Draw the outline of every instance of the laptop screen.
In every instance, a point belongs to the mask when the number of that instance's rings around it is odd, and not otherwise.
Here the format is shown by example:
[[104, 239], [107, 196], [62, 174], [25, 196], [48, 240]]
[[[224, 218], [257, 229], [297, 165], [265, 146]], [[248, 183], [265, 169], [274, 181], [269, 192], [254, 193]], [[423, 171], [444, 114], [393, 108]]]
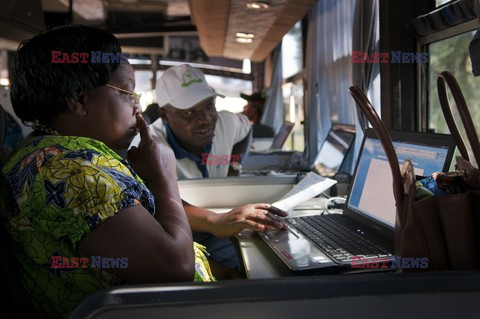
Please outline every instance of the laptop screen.
[[282, 126], [277, 134], [274, 138], [271, 145], [270, 150], [278, 150], [282, 149], [283, 146], [288, 137], [288, 136], [293, 128], [294, 124], [294, 123], [289, 122], [285, 122]]
[[[390, 168], [387, 158], [380, 141], [376, 137], [371, 129], [367, 131], [359, 156], [347, 204], [349, 209], [364, 215], [387, 226], [394, 227], [396, 212], [393, 190], [393, 182]], [[416, 175], [427, 176], [435, 172], [445, 171], [449, 168], [455, 146], [452, 137], [447, 135], [420, 133], [390, 132], [394, 147], [401, 167], [405, 159], [411, 159], [414, 165]]]
[[321, 147], [314, 164], [315, 171], [322, 176], [332, 176], [336, 174], [340, 168], [349, 149], [355, 137], [355, 127], [351, 125], [334, 123], [328, 133], [326, 138]]

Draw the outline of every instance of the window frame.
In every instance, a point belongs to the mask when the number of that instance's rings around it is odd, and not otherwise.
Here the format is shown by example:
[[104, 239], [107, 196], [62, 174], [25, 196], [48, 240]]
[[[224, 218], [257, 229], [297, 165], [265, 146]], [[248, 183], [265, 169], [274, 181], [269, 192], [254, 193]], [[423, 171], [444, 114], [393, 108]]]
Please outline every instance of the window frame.
[[[429, 80], [429, 68], [428, 70], [429, 63], [423, 64], [419, 63], [417, 66], [417, 70], [416, 74], [418, 86], [418, 93], [417, 100], [419, 107], [417, 110], [417, 130], [424, 132], [428, 131], [429, 127], [429, 103], [430, 105], [429, 96], [429, 89], [430, 85]], [[478, 29], [478, 23], [477, 19], [474, 19], [422, 37], [417, 38], [417, 53], [428, 52], [430, 58], [429, 46], [430, 44], [460, 35], [464, 33]]]

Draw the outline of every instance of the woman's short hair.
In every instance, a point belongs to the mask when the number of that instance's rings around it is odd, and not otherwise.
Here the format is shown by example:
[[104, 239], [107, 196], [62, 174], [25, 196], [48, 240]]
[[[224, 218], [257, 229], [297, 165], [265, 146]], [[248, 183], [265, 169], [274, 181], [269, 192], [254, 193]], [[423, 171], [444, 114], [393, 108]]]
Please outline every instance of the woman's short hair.
[[[23, 121], [32, 122], [36, 121], [47, 126], [55, 116], [70, 109], [73, 101], [79, 100], [85, 91], [107, 84], [118, 65], [118, 60], [114, 62], [110, 60], [106, 63], [92, 63], [92, 52], [111, 53], [120, 55], [121, 49], [119, 42], [113, 34], [100, 29], [79, 25], [68, 25], [54, 28], [21, 43], [16, 53], [12, 68], [11, 99], [13, 108], [18, 117]], [[59, 51], [67, 53], [71, 57], [71, 53], [88, 53], [87, 63], [81, 63], [82, 59], [79, 59], [78, 63], [53, 63], [53, 56], [52, 51]], [[58, 59], [62, 60], [63, 56], [61, 54]]]

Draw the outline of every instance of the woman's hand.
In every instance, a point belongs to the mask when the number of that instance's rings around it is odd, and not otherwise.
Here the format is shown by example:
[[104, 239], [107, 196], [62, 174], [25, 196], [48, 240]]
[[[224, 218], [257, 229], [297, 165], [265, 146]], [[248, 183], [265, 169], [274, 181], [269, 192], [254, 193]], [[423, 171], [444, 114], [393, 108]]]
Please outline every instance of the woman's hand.
[[141, 140], [138, 147], [133, 146], [127, 153], [127, 159], [137, 174], [148, 184], [155, 181], [160, 178], [160, 179], [172, 181], [176, 181], [176, 160], [173, 152], [170, 147], [159, 141], [154, 139], [150, 133], [148, 125], [140, 113], [137, 113], [137, 123]]

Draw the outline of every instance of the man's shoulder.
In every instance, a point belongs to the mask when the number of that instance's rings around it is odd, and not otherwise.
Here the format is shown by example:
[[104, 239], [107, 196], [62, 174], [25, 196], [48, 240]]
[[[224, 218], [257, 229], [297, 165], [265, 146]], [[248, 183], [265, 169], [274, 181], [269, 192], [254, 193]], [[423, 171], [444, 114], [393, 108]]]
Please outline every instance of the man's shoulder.
[[229, 124], [238, 124], [242, 126], [250, 126], [248, 119], [244, 114], [240, 113], [234, 113], [227, 111], [221, 111], [219, 112], [218, 113], [218, 121], [222, 123]]
[[46, 163], [53, 158], [60, 157], [65, 161], [78, 157], [82, 157], [89, 161], [94, 154], [102, 154], [110, 157], [119, 158], [119, 155], [117, 154], [102, 142], [91, 138], [74, 136], [47, 135], [41, 136], [32, 136], [23, 141], [21, 145], [14, 152], [5, 165], [4, 169], [10, 168], [20, 162], [28, 163], [34, 159], [42, 159], [36, 166]]
[[151, 132], [154, 137], [160, 138], [164, 140], [166, 139], [166, 128], [162, 118], [158, 118], [158, 119], [153, 122], [153, 123], [149, 125], [150, 129]]

